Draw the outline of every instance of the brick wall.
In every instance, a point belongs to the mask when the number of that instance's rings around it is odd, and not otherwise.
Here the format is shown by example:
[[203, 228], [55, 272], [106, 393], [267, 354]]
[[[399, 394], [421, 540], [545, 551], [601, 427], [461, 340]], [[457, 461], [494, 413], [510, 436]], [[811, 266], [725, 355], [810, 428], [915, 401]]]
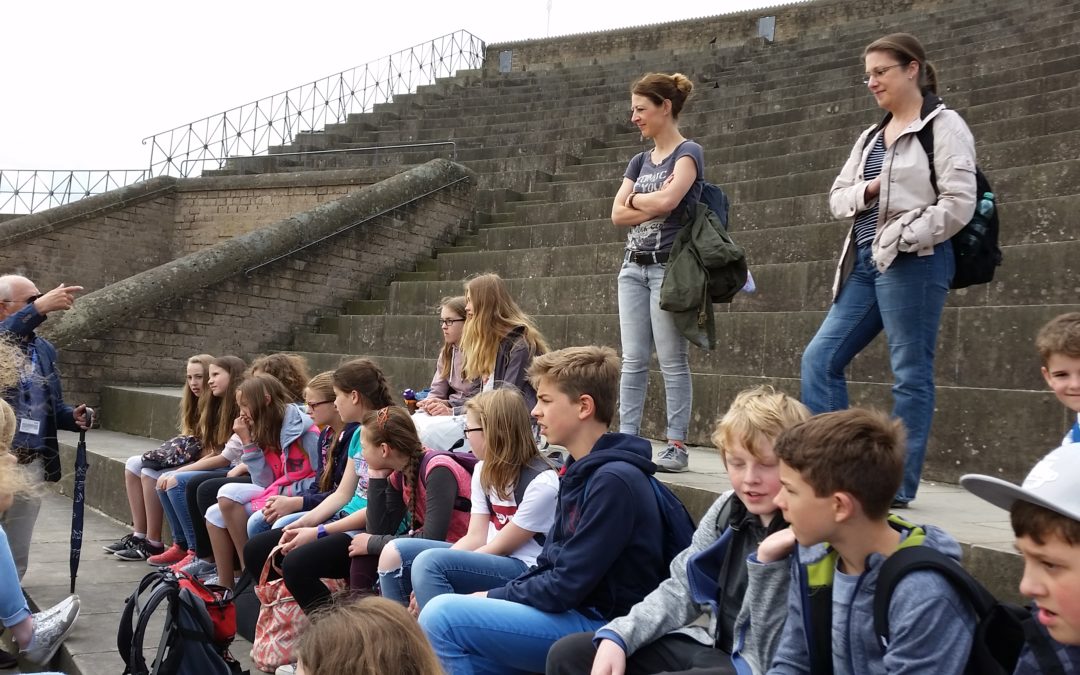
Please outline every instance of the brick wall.
[[178, 184], [173, 219], [175, 230], [174, 255], [178, 257], [211, 246], [233, 237], [341, 197], [359, 188], [390, 176], [394, 171], [362, 169], [210, 178], [185, 181]]
[[[475, 180], [464, 168], [441, 159], [308, 212], [190, 255], [100, 292], [64, 317], [50, 336], [60, 346], [66, 399], [95, 403], [103, 383], [172, 384], [179, 382], [186, 358], [194, 353], [235, 354], [247, 359], [265, 351], [288, 348], [294, 329], [312, 326], [320, 316], [337, 312], [348, 301], [369, 297], [371, 286], [384, 286], [397, 273], [414, 269], [417, 258], [429, 257], [434, 247], [449, 243], [463, 227], [470, 225], [475, 201]], [[258, 256], [266, 260], [281, 254], [273, 247], [290, 246], [287, 230], [309, 232], [312, 240], [355, 219], [360, 211], [374, 214], [407, 198], [422, 195], [456, 177], [468, 179], [421, 198], [410, 205], [360, 225], [309, 248], [290, 255], [246, 276], [247, 261], [233, 261], [244, 250], [259, 249]], [[199, 285], [211, 273], [204, 270], [232, 264], [225, 277]], [[115, 314], [122, 305], [143, 303], [148, 306], [128, 316]], [[139, 300], [139, 293], [167, 298], [162, 302]]]
[[170, 259], [173, 230], [173, 179], [156, 179], [132, 188], [126, 188], [40, 213], [16, 218], [0, 223], [0, 274], [18, 273], [32, 279], [42, 291], [63, 283], [84, 285], [89, 292], [102, 288], [132, 274], [161, 264]]

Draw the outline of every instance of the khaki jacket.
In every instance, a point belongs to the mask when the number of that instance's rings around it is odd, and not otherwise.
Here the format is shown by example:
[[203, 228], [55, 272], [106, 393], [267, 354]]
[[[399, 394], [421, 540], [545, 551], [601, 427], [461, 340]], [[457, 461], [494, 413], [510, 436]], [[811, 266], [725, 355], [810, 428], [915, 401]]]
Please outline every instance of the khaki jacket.
[[[948, 109], [936, 96], [927, 95], [921, 116], [909, 125], [886, 151], [880, 178], [881, 189], [877, 200], [880, 204], [876, 233], [872, 243], [872, 255], [879, 272], [884, 273], [899, 253], [914, 252], [921, 256], [934, 254], [934, 246], [952, 237], [968, 223], [974, 214], [976, 202], [976, 161], [973, 137], [966, 124], [956, 112]], [[854, 219], [857, 214], [873, 206], [874, 201], [865, 201], [865, 190], [870, 181], [863, 179], [863, 167], [877, 137], [866, 141], [879, 125], [875, 125], [861, 134], [830, 191], [830, 210], [837, 219]], [[855, 262], [853, 232], [849, 231], [836, 272], [832, 291], [834, 300]], [[928, 159], [917, 138], [917, 132], [933, 121], [935, 165], [939, 194], [935, 194], [931, 180]]]

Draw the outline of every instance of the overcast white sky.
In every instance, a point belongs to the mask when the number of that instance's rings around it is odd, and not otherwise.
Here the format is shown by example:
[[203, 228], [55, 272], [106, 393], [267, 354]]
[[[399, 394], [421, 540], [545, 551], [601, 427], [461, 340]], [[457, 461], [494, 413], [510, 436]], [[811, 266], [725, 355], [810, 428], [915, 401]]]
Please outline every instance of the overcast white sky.
[[[284, 2], [277, 0], [186, 0], [179, 2], [72, 0], [13, 0], [0, 4], [0, 169], [142, 169], [148, 162], [148, 149], [139, 142], [144, 137], [375, 59], [458, 29], [466, 29], [489, 43], [546, 36], [547, 0], [374, 0], [347, 2]], [[666, 4], [651, 0], [552, 0], [550, 35], [582, 32], [726, 13], [777, 4], [776, 0], [683, 0]]]

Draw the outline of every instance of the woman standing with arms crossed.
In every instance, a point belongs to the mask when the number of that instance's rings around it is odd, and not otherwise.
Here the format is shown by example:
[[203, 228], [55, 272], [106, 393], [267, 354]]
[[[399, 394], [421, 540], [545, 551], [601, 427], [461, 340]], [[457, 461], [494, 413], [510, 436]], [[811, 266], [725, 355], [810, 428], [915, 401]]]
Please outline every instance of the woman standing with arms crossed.
[[685, 447], [691, 410], [692, 388], [688, 357], [689, 342], [677, 329], [672, 314], [660, 308], [660, 291], [670, 251], [686, 210], [699, 202], [704, 181], [702, 146], [681, 136], [677, 119], [694, 85], [682, 74], [669, 75], [653, 73], [645, 75], [631, 86], [632, 121], [640, 130], [642, 137], [653, 141], [654, 149], [637, 154], [630, 162], [612, 208], [611, 220], [616, 226], [628, 228], [627, 244], [618, 280], [618, 296], [622, 349], [622, 371], [620, 387], [620, 433], [638, 435], [646, 396], [649, 362], [654, 342], [665, 385], [667, 418], [667, 445], [655, 462], [659, 470], [673, 472], [687, 471], [688, 457]]
[[[866, 85], [886, 115], [884, 121], [861, 134], [830, 191], [830, 206], [834, 217], [854, 219], [835, 276], [832, 307], [802, 356], [802, 400], [815, 414], [848, 408], [848, 395], [844, 371], [850, 361], [884, 329], [888, 342], [893, 376], [894, 415], [904, 422], [907, 432], [907, 454], [902, 485], [892, 508], [903, 508], [914, 498], [918, 487], [934, 409], [934, 357], [941, 314], [956, 267], [950, 239], [973, 218], [976, 198], [975, 153], [973, 137], [963, 120], [936, 96], [937, 76], [917, 38], [898, 32], [873, 41], [864, 51]], [[919, 140], [919, 131], [933, 124], [935, 186], [928, 157]]]

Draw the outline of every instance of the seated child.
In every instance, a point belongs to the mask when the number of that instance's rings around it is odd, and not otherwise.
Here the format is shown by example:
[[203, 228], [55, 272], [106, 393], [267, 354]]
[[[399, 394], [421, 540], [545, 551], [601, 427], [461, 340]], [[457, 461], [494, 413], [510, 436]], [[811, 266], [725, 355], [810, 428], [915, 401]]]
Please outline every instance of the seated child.
[[[955, 540], [937, 527], [913, 525], [887, 513], [902, 480], [905, 452], [902, 423], [876, 411], [850, 409], [819, 415], [782, 433], [775, 444], [782, 488], [775, 500], [797, 541], [788, 596], [788, 617], [769, 673], [777, 675], [814, 673], [830, 667], [835, 675], [875, 675], [889, 673], [933, 673], [937, 675], [959, 675], [964, 672], [973, 638], [975, 614], [947, 580], [932, 570], [909, 573], [895, 587], [888, 613], [891, 640], [883, 647], [875, 634], [872, 609], [877, 575], [884, 560], [899, 548], [923, 544], [959, 561], [961, 549]], [[819, 617], [832, 615], [828, 624]]]
[[405, 609], [394, 602], [370, 595], [353, 602], [339, 604], [319, 613], [313, 618], [310, 628], [304, 631], [297, 648], [299, 661], [294, 672], [298, 675], [336, 674], [341, 675], [442, 675], [443, 671], [424, 635]]
[[393, 540], [383, 549], [379, 562], [380, 588], [383, 596], [407, 604], [414, 589], [417, 612], [436, 594], [485, 591], [514, 579], [534, 565], [543, 540], [553, 521], [559, 486], [557, 474], [539, 453], [532, 435], [531, 419], [521, 394], [512, 387], [480, 393], [465, 404], [466, 429], [473, 451], [480, 460], [474, 468], [471, 481], [471, 515], [467, 534], [455, 543], [417, 538]]
[[[1009, 510], [1017, 548], [1024, 557], [1024, 572], [1019, 587], [1020, 593], [1034, 600], [1036, 617], [1041, 627], [1054, 641], [1054, 650], [1065, 673], [1080, 672], [1080, 444], [1068, 444], [1053, 451], [1036, 464], [1019, 487], [995, 477], [970, 474], [961, 477], [961, 484], [972, 493], [1001, 508]], [[1043, 673], [1029, 647], [1021, 655], [1014, 675], [1039, 675]]]
[[573, 632], [594, 631], [609, 621], [623, 615], [660, 584], [668, 567], [659, 542], [663, 520], [650, 478], [656, 467], [651, 461], [651, 445], [643, 438], [606, 432], [615, 413], [620, 367], [614, 350], [604, 347], [574, 347], [535, 357], [528, 372], [538, 395], [533, 415], [551, 443], [566, 447], [571, 457], [563, 477], [555, 518], [534, 568], [501, 587], [471, 595], [441, 595], [432, 600], [420, 614], [419, 620], [448, 673], [534, 673], [543, 671], [549, 648], [559, 639]]
[[773, 501], [780, 489], [778, 460], [772, 448], [776, 438], [783, 430], [809, 418], [809, 412], [802, 403], [766, 385], [740, 392], [718, 424], [712, 439], [721, 453], [732, 487], [715, 501], [700, 522], [691, 545], [671, 562], [671, 576], [626, 614], [593, 633], [578, 633], [559, 640], [547, 656], [547, 675], [568, 675], [586, 672], [651, 674], [685, 672], [708, 668], [710, 673], [736, 673], [734, 662], [740, 662], [758, 675], [767, 669], [786, 617], [786, 598], [790, 565], [787, 561], [745, 562], [772, 533], [791, 534]]
[[290, 496], [303, 492], [314, 479], [314, 467], [317, 463], [318, 430], [309, 417], [290, 401], [292, 395], [279, 380], [268, 374], [257, 374], [245, 380], [237, 390], [237, 403], [241, 411], [234, 424], [234, 430], [244, 444], [242, 462], [250, 471], [251, 483], [233, 483], [224, 485], [219, 489], [218, 502], [206, 511], [206, 522], [215, 558], [218, 578], [212, 582], [230, 589], [234, 586], [233, 558], [243, 550], [247, 540], [247, 522], [251, 514], [263, 507], [268, 496], [282, 494]]
[[431, 416], [460, 415], [464, 413], [463, 406], [480, 388], [480, 380], [466, 380], [462, 374], [464, 363], [460, 343], [466, 318], [466, 300], [464, 296], [446, 297], [440, 303], [440, 324], [444, 343], [439, 355], [434, 376], [430, 385], [427, 397], [417, 403], [417, 409]]
[[1061, 403], [1072, 412], [1076, 420], [1061, 444], [1080, 443], [1080, 398], [1078, 394], [1080, 378], [1080, 312], [1071, 312], [1053, 318], [1041, 328], [1036, 338], [1036, 347], [1042, 362], [1041, 372], [1047, 384]]

